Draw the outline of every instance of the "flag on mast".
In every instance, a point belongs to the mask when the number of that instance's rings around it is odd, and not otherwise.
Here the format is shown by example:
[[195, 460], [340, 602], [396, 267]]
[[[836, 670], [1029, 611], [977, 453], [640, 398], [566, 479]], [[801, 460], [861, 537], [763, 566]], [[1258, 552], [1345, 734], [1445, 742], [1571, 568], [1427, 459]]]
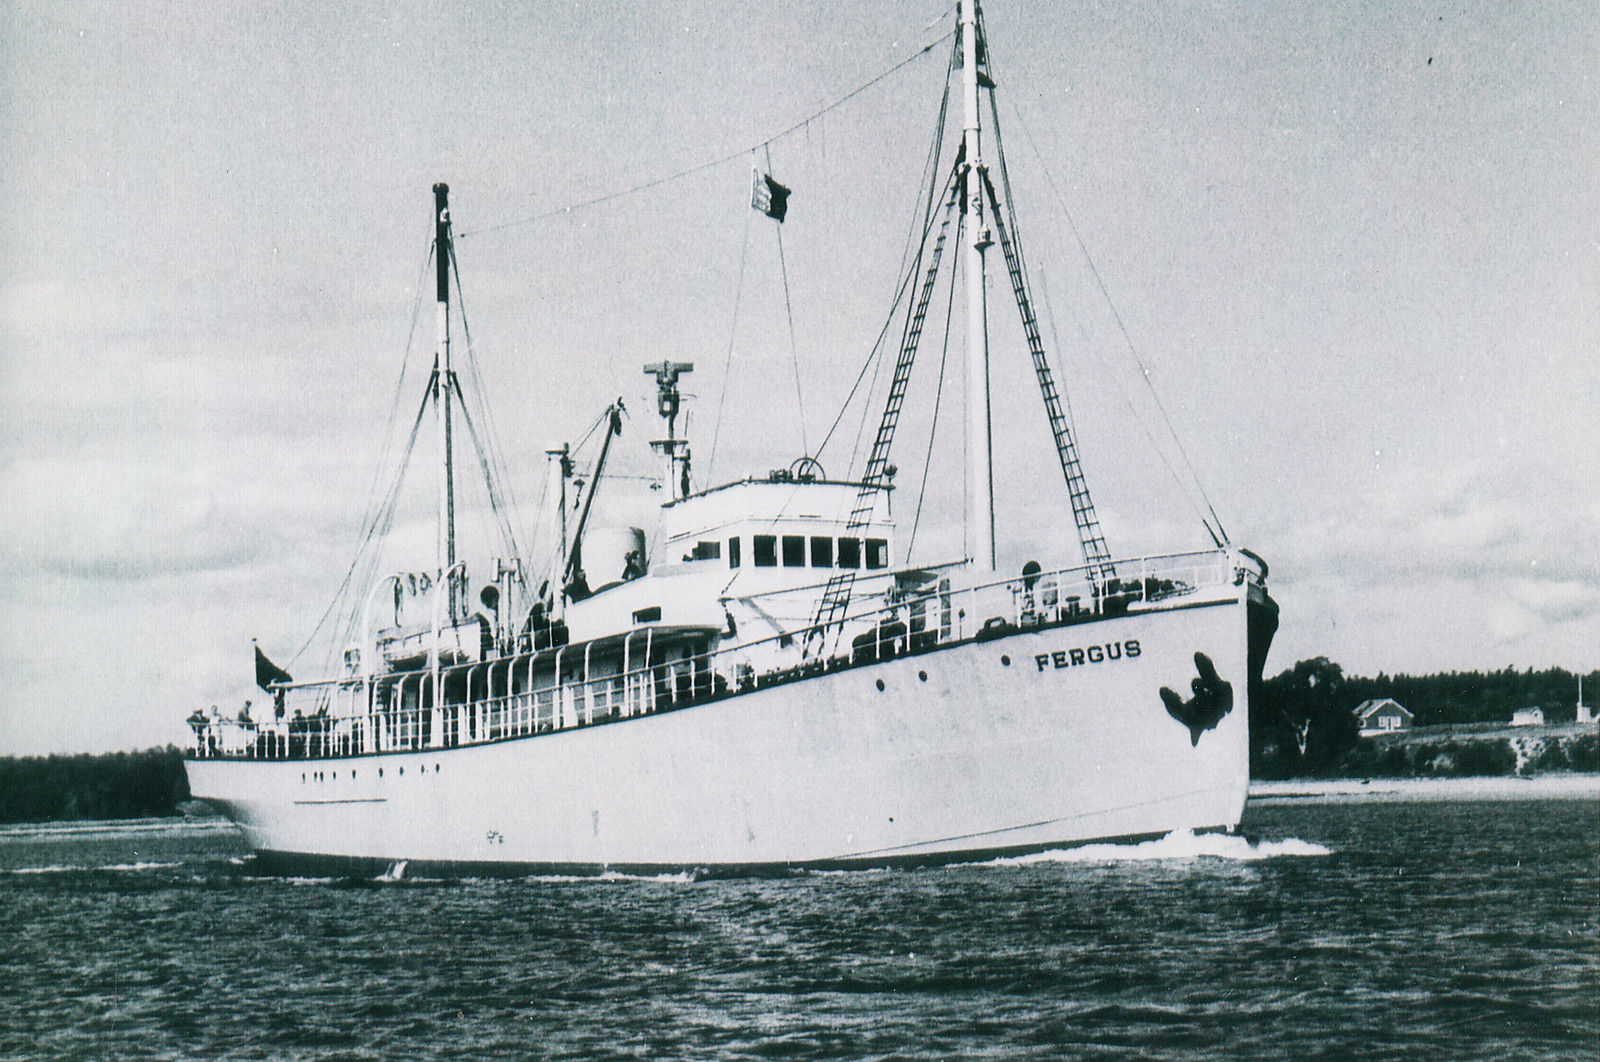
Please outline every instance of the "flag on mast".
[[769, 175], [757, 170], [753, 172], [752, 200], [751, 207], [782, 223], [786, 217], [788, 199], [792, 190], [781, 184]]
[[292, 676], [267, 658], [257, 645], [255, 651], [256, 682], [261, 688], [270, 692], [270, 685], [274, 683], [292, 682]]

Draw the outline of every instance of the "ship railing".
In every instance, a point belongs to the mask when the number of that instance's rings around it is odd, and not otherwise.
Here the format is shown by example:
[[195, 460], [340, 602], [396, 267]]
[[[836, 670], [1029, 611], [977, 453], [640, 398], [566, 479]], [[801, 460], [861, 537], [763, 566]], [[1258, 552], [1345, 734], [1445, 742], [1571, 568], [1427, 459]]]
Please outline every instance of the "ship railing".
[[[594, 653], [595, 641], [534, 654], [452, 666], [440, 671], [446, 698], [434, 697], [432, 674], [422, 670], [374, 680], [361, 675], [281, 687], [273, 721], [248, 724], [210, 717], [196, 727], [195, 755], [253, 759], [303, 759], [450, 748], [573, 729], [700, 704], [765, 687], [969, 641], [998, 638], [1022, 630], [1077, 623], [1158, 608], [1204, 596], [1237, 595], [1243, 583], [1263, 580], [1262, 566], [1252, 558], [1227, 549], [1116, 561], [1117, 579], [1107, 581], [1085, 566], [1021, 574], [973, 586], [956, 587], [945, 572], [915, 589], [892, 589], [860, 602], [861, 608], [834, 624], [833, 651], [824, 657], [803, 655], [804, 629], [716, 650], [707, 648], [664, 660], [652, 628], [639, 629], [620, 640], [621, 656]], [[309, 701], [285, 721], [289, 698]], [[451, 689], [465, 690], [465, 699], [450, 700]]]

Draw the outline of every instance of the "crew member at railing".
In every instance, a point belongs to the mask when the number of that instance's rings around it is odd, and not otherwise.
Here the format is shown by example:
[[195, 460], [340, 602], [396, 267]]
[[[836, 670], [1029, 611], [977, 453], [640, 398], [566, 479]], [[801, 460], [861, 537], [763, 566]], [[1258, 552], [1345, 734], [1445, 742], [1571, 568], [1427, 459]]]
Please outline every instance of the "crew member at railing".
[[208, 718], [203, 709], [196, 708], [187, 719], [188, 724], [195, 734], [195, 749], [197, 754], [203, 755], [207, 746], [206, 735], [209, 724]]

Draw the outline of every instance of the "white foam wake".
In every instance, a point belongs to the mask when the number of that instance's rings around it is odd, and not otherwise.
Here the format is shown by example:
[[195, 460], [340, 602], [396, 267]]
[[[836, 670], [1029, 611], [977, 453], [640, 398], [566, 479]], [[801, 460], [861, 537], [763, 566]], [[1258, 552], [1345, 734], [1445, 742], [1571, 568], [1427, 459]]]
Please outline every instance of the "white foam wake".
[[699, 879], [695, 873], [687, 871], [657, 874], [630, 874], [612, 870], [607, 870], [597, 874], [531, 874], [518, 879], [527, 882], [546, 884], [570, 884], [632, 882], [647, 882], [673, 884], [696, 884]]
[[391, 883], [401, 881], [404, 877], [409, 860], [400, 860], [390, 864], [389, 868], [383, 873], [377, 876], [374, 880], [378, 882]]
[[54, 864], [45, 866], [15, 868], [5, 872], [18, 875], [29, 874], [45, 874], [102, 871], [134, 872], [182, 866], [181, 862], [137, 862], [110, 864], [94, 867], [83, 865], [72, 865]]
[[1166, 860], [1171, 861], [1206, 858], [1244, 862], [1287, 857], [1328, 856], [1332, 851], [1323, 845], [1292, 838], [1275, 841], [1250, 841], [1247, 837], [1212, 833], [1196, 835], [1190, 830], [1172, 832], [1162, 838], [1135, 844], [1093, 844], [1015, 857], [997, 859], [981, 865], [1003, 866], [1026, 865], [1038, 863], [1066, 863], [1089, 864]]

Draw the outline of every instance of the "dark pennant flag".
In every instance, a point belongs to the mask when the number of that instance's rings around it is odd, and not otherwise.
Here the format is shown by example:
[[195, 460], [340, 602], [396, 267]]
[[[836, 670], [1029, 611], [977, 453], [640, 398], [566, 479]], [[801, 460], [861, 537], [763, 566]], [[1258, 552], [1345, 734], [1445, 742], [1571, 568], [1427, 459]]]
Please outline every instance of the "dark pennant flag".
[[791, 191], [768, 175], [755, 171], [753, 175], [752, 207], [781, 223], [786, 218], [787, 204]]
[[256, 680], [259, 687], [270, 692], [271, 683], [286, 683], [292, 681], [292, 676], [269, 660], [257, 645], [255, 651], [255, 658]]

